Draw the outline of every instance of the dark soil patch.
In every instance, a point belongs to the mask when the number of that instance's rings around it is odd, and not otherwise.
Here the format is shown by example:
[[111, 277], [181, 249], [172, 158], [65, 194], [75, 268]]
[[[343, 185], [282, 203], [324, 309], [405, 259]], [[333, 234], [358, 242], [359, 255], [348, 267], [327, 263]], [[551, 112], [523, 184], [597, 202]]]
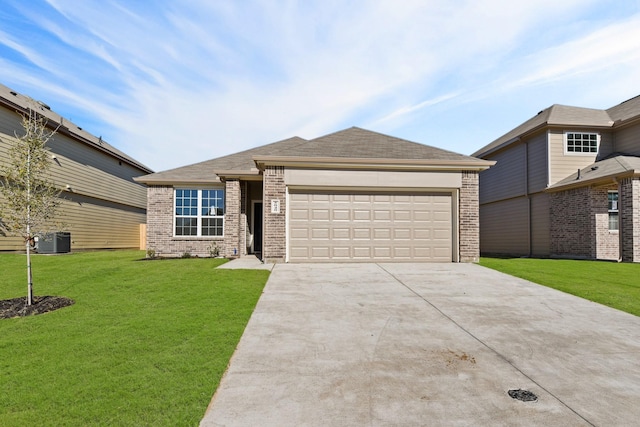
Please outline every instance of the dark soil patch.
[[27, 305], [27, 297], [22, 297], [5, 300], [0, 300], [0, 319], [4, 319], [42, 314], [66, 307], [74, 304], [76, 302], [71, 299], [65, 297], [51, 296], [34, 296], [32, 305]]

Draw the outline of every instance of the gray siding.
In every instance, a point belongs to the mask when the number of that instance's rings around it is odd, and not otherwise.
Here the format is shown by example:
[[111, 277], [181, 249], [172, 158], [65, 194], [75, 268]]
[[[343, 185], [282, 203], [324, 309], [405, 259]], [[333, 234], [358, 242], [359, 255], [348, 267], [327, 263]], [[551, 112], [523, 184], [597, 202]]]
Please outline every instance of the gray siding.
[[[146, 171], [141, 170], [102, 151], [58, 132], [48, 143], [48, 147], [56, 159], [51, 160], [51, 179], [61, 189], [65, 189], [68, 184], [71, 190], [62, 192], [61, 197], [65, 199], [55, 222], [64, 222], [66, 231], [71, 232], [72, 250], [114, 248], [138, 248], [140, 244], [139, 227], [146, 222], [146, 187], [133, 181], [133, 177], [144, 175]], [[0, 165], [8, 161], [8, 150], [16, 132], [20, 135], [23, 133], [20, 115], [0, 107]], [[0, 250], [22, 250], [24, 246], [20, 239], [0, 236]]]
[[611, 132], [600, 132], [601, 141], [597, 158], [598, 160], [608, 156], [616, 151], [614, 145], [614, 138]]
[[528, 229], [527, 225], [528, 221], [527, 217], [528, 213], [528, 200], [523, 197], [511, 199], [480, 206], [480, 245], [481, 253], [486, 254], [502, 254], [523, 256], [529, 253]]
[[615, 135], [615, 151], [638, 156], [640, 153], [640, 123], [618, 130]]
[[519, 144], [510, 149], [491, 156], [488, 160], [495, 160], [497, 163], [492, 167], [480, 173], [480, 203], [482, 204], [518, 196], [524, 194], [525, 184], [524, 166], [525, 158], [525, 148], [524, 144]]
[[542, 191], [548, 186], [548, 156], [547, 149], [548, 147], [546, 133], [542, 133], [534, 137], [527, 141], [527, 152], [528, 166], [527, 170], [528, 176], [528, 192], [531, 193]]
[[531, 255], [538, 257], [546, 257], [550, 256], [550, 210], [549, 197], [547, 193], [538, 193], [530, 197], [531, 211]]

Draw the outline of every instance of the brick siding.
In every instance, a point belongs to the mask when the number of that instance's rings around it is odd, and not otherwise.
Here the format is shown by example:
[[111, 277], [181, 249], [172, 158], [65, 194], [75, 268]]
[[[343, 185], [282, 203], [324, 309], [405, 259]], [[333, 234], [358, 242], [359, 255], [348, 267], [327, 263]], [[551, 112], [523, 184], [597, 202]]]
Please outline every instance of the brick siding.
[[586, 187], [574, 189], [550, 194], [551, 216], [551, 256], [564, 256], [578, 258], [595, 258], [595, 249], [592, 243], [592, 221], [589, 213], [591, 204], [590, 189]]
[[617, 190], [617, 186], [613, 184], [608, 186], [592, 187], [583, 187], [550, 194], [551, 216], [551, 255], [558, 257], [616, 260], [619, 256], [619, 233], [609, 230], [608, 209], [608, 190]]
[[619, 231], [609, 231], [608, 194], [609, 191], [617, 191], [619, 187], [615, 184], [614, 185], [591, 188], [591, 212], [595, 234], [595, 259], [608, 260], [617, 260], [619, 257]]
[[225, 184], [225, 217], [224, 232], [225, 250], [223, 255], [228, 258], [235, 258], [243, 255], [243, 246], [240, 241], [241, 232], [240, 228], [241, 220], [241, 189], [239, 180], [227, 180]]
[[[267, 166], [264, 171], [263, 177], [264, 211], [264, 228], [263, 257], [266, 262], [284, 262], [286, 255], [286, 221], [285, 217], [287, 208], [286, 203], [286, 191], [284, 179], [284, 167], [271, 166]], [[280, 213], [271, 213], [271, 200], [279, 200], [280, 206]]]
[[155, 256], [178, 257], [188, 253], [193, 256], [207, 257], [211, 255], [213, 247], [217, 247], [221, 254], [225, 253], [223, 238], [212, 238], [174, 237], [173, 223], [174, 211], [174, 189], [170, 186], [150, 186], [147, 190], [147, 249], [155, 251]]
[[620, 181], [619, 210], [621, 239], [622, 251], [622, 260], [626, 262], [640, 262], [640, 181], [636, 178], [625, 178]]
[[461, 262], [478, 262], [480, 254], [479, 221], [479, 176], [478, 172], [472, 171], [462, 171], [462, 185], [460, 191], [459, 222], [459, 250]]

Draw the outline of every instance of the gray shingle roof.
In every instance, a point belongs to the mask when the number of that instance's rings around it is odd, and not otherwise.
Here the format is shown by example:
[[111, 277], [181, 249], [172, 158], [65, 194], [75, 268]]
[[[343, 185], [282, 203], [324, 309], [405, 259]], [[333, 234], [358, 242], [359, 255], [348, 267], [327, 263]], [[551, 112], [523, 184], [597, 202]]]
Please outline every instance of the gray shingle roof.
[[613, 183], [613, 179], [617, 177], [640, 174], [640, 157], [624, 155], [619, 153], [615, 153], [578, 171], [549, 187], [551, 191], [609, 181]]
[[0, 104], [13, 109], [25, 112], [30, 108], [37, 108], [39, 113], [45, 117], [51, 125], [55, 127], [59, 124], [58, 132], [68, 134], [72, 137], [90, 146], [95, 149], [106, 152], [146, 172], [153, 172], [151, 169], [106, 142], [100, 137], [95, 136], [54, 112], [49, 106], [42, 102], [36, 101], [13, 90], [6, 86], [0, 84]]
[[[600, 127], [609, 128], [613, 126], [614, 121], [605, 110], [594, 109], [554, 104], [550, 107], [541, 111], [536, 115], [479, 150], [472, 154], [472, 156], [481, 157], [497, 149], [508, 145], [526, 134], [547, 126], [566, 126], [589, 127]], [[640, 105], [635, 111], [636, 116], [640, 114]]]
[[373, 159], [401, 159], [414, 160], [418, 159], [429, 160], [474, 160], [471, 157], [426, 145], [356, 127], [347, 129], [313, 139], [287, 152], [281, 154], [286, 156], [307, 157]]
[[617, 124], [639, 116], [640, 114], [640, 95], [623, 102], [608, 109], [607, 112], [613, 121]]
[[257, 171], [253, 157], [257, 155], [275, 155], [282, 152], [286, 152], [307, 141], [298, 137], [293, 137], [288, 139], [236, 153], [181, 167], [144, 176], [136, 179], [136, 181], [143, 182], [200, 182], [204, 183], [209, 182], [220, 182], [215, 171], [226, 170], [236, 170], [239, 172], [244, 172]]
[[216, 173], [233, 171], [244, 172], [257, 171], [253, 158], [268, 156], [277, 156], [289, 158], [322, 158], [404, 160], [423, 160], [427, 162], [431, 160], [458, 161], [474, 162], [480, 164], [484, 162], [476, 158], [382, 134], [355, 127], [310, 140], [296, 137], [222, 157], [190, 165], [137, 178], [137, 181], [148, 183], [191, 182], [220, 182]]

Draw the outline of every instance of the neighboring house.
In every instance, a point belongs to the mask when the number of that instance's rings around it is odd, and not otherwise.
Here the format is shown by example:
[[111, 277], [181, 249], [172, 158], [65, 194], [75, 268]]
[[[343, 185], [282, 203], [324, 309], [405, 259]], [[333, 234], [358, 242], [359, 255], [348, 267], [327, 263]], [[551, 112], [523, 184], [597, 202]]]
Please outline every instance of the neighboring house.
[[473, 154], [478, 158], [497, 161], [496, 165], [480, 174], [480, 220], [482, 253], [540, 257], [563, 257], [640, 262], [640, 96], [605, 110], [553, 105]]
[[267, 262], [433, 261], [438, 262], [476, 262], [479, 256], [478, 225], [478, 173], [494, 163], [354, 127], [311, 140], [296, 137], [215, 159], [135, 179], [148, 185], [148, 247], [161, 256], [208, 255], [218, 250], [222, 256], [233, 257], [254, 253]]
[[[152, 172], [150, 169], [96, 137], [92, 135], [50, 110], [48, 106], [40, 102], [36, 102], [0, 84], [0, 163], [7, 162], [8, 149], [15, 139], [15, 135], [24, 135], [21, 119], [29, 107], [34, 108], [48, 120], [48, 128], [57, 129], [56, 135], [46, 144], [52, 155], [51, 180], [63, 190], [60, 196], [63, 200], [56, 221], [64, 223], [70, 235], [71, 250], [141, 248], [141, 227], [146, 221], [146, 187], [133, 181], [133, 177]], [[0, 251], [15, 251], [24, 250], [24, 244], [21, 238], [0, 235]]]

